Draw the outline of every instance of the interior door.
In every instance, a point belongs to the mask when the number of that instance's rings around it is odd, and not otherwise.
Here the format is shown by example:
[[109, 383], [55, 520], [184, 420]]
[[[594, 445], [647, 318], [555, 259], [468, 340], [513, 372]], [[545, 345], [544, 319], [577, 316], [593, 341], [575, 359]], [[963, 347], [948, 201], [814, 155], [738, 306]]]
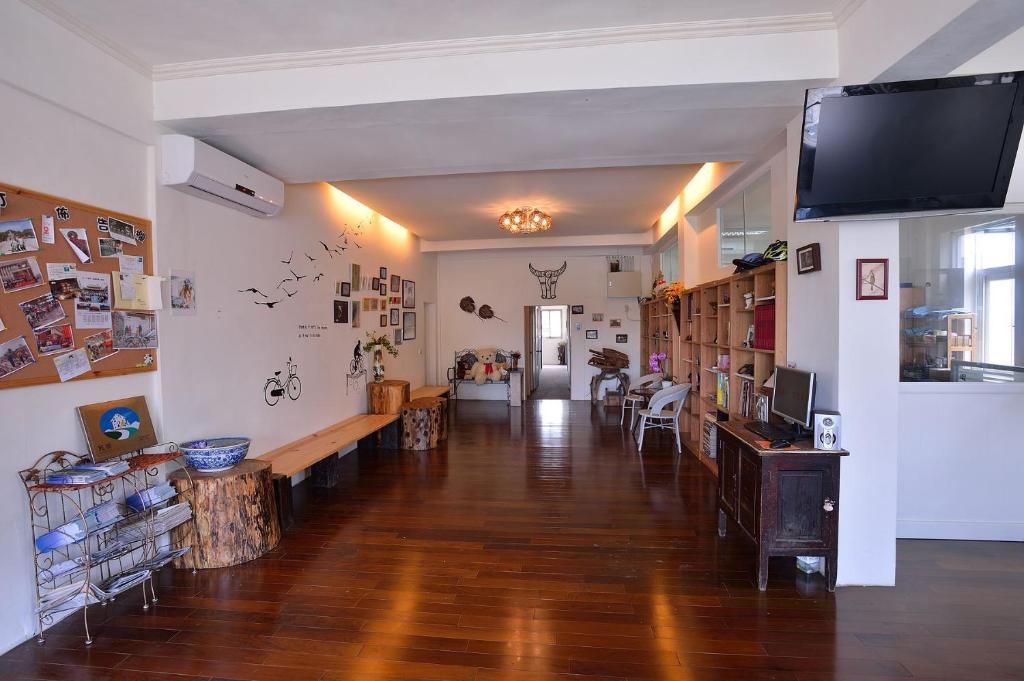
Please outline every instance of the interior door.
[[543, 364], [543, 332], [541, 318], [541, 310], [540, 306], [533, 306], [533, 358], [532, 371], [533, 377], [532, 384], [534, 388], [539, 387], [541, 371]]
[[523, 344], [524, 350], [523, 365], [522, 369], [525, 375], [525, 389], [524, 396], [527, 397], [535, 390], [536, 386], [533, 369], [535, 361], [534, 354], [534, 339], [537, 329], [535, 310], [533, 306], [524, 306], [524, 340]]

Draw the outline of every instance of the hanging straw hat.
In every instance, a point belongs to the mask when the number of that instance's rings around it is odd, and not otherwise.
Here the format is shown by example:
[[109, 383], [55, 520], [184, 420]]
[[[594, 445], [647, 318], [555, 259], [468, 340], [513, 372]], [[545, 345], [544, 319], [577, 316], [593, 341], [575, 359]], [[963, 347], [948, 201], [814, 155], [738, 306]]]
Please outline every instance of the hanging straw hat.
[[475, 302], [472, 297], [466, 296], [461, 299], [459, 305], [462, 310], [468, 313], [473, 313], [476, 311], [476, 307]]
[[480, 306], [477, 314], [481, 319], [488, 320], [493, 318], [497, 319], [501, 321], [506, 321], [501, 318], [496, 316], [491, 306], [486, 304]]

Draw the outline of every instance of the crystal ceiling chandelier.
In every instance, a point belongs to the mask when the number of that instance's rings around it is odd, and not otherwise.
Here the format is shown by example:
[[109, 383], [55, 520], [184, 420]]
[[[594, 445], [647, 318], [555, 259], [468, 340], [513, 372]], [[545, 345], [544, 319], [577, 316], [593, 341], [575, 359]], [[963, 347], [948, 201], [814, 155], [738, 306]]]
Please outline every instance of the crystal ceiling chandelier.
[[528, 234], [548, 230], [552, 224], [552, 217], [539, 209], [527, 206], [523, 206], [504, 213], [499, 219], [499, 228], [512, 234]]

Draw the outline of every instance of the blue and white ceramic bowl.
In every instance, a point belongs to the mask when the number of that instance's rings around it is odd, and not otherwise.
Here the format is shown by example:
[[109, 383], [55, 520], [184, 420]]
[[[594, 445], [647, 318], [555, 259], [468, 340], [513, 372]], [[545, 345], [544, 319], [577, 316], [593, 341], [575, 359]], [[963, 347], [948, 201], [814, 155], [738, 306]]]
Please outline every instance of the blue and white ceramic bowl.
[[249, 438], [239, 437], [224, 437], [191, 441], [179, 445], [179, 449], [183, 454], [188, 465], [202, 472], [215, 472], [230, 469], [245, 458], [251, 442]]

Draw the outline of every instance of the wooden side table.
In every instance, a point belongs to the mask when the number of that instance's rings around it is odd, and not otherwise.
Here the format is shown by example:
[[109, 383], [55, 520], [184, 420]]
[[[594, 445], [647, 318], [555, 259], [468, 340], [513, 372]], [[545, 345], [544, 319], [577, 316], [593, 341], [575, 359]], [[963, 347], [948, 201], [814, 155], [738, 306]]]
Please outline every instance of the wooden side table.
[[410, 382], [403, 380], [385, 380], [381, 382], [371, 382], [367, 384], [368, 396], [368, 413], [375, 414], [399, 414], [404, 403], [410, 401]]
[[[259, 558], [277, 545], [280, 539], [280, 527], [275, 505], [270, 462], [248, 459], [225, 471], [207, 473], [191, 470], [191, 479], [195, 486], [194, 494], [188, 496], [192, 499], [197, 535], [191, 556], [180, 558], [178, 567], [186, 567], [194, 559], [196, 568], [202, 569], [232, 566]], [[190, 483], [189, 478], [183, 470], [170, 473], [169, 479], [179, 492], [188, 491]], [[179, 526], [172, 533], [183, 531]]]

